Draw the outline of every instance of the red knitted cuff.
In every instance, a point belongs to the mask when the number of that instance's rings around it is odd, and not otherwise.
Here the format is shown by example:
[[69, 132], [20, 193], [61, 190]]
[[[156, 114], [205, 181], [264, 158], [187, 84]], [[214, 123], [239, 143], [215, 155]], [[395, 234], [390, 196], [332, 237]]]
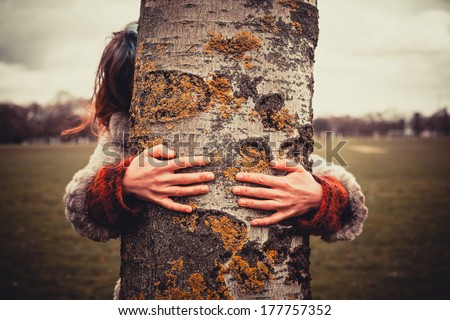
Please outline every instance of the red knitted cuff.
[[118, 228], [128, 216], [132, 216], [136, 214], [141, 204], [139, 200], [132, 197], [124, 197], [122, 189], [122, 181], [126, 170], [134, 157], [131, 157], [115, 165], [102, 167], [88, 187], [86, 195], [86, 206], [88, 209], [88, 213], [94, 220], [107, 225]]
[[315, 235], [322, 235], [334, 233], [340, 229], [342, 224], [341, 219], [345, 210], [349, 203], [349, 195], [346, 189], [338, 180], [331, 176], [319, 176], [321, 177], [314, 176], [317, 181], [321, 184], [323, 191], [323, 198], [318, 211], [312, 214], [308, 214], [301, 216], [298, 222], [301, 229], [309, 232]]

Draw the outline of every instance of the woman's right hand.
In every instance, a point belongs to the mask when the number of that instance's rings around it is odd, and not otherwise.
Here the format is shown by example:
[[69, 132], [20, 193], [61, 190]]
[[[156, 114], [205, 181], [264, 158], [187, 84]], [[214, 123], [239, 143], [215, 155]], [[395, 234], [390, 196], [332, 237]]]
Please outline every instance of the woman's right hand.
[[122, 183], [122, 188], [124, 195], [132, 195], [143, 200], [155, 203], [171, 210], [188, 213], [192, 212], [191, 206], [175, 202], [169, 197], [174, 196], [186, 196], [204, 194], [210, 191], [208, 185], [198, 185], [192, 186], [191, 184], [211, 181], [215, 178], [213, 172], [183, 173], [175, 173], [176, 170], [196, 166], [204, 166], [210, 164], [210, 159], [203, 157], [189, 157], [175, 158], [175, 152], [162, 145], [158, 145], [141, 153], [140, 155], [133, 159], [126, 171]]

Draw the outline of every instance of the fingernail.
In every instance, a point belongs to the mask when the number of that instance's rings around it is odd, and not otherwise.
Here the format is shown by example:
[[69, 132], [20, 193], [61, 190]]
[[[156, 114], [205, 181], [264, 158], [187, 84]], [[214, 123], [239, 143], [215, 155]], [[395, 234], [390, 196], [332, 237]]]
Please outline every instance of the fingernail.
[[214, 174], [213, 173], [209, 173], [207, 176], [207, 178], [211, 180], [214, 179]]
[[237, 173], [236, 175], [236, 179], [242, 179], [243, 178], [243, 174], [241, 173]]
[[207, 192], [209, 188], [207, 187], [209, 186], [202, 186], [201, 188], [201, 192]]
[[191, 213], [192, 212], [192, 208], [186, 208], [185, 211], [187, 213]]
[[251, 226], [254, 226], [255, 227], [259, 225], [260, 224], [256, 221], [251, 221]]
[[238, 201], [240, 205], [245, 205], [248, 203], [244, 200], [241, 199]]
[[236, 193], [240, 193], [241, 192], [241, 188], [237, 187], [233, 188], [233, 191]]
[[270, 165], [272, 166], [276, 166], [277, 164], [277, 162], [272, 160], [271, 162], [270, 160]]

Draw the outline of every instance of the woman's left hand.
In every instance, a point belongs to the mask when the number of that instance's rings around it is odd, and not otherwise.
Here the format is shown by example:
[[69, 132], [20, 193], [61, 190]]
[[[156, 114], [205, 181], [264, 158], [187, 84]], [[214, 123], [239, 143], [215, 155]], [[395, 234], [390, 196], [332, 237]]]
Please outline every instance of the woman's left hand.
[[314, 178], [314, 177], [299, 164], [284, 160], [269, 163], [275, 169], [287, 171], [287, 175], [283, 176], [276, 176], [254, 173], [241, 172], [236, 175], [237, 180], [243, 182], [247, 182], [266, 186], [264, 187], [258, 187], [236, 186], [232, 188], [232, 192], [237, 195], [241, 196], [238, 201], [239, 205], [247, 208], [277, 211], [268, 217], [255, 219], [251, 221], [251, 226], [268, 226], [290, 218], [296, 217], [306, 213], [311, 210], [319, 208], [323, 196], [322, 187]]

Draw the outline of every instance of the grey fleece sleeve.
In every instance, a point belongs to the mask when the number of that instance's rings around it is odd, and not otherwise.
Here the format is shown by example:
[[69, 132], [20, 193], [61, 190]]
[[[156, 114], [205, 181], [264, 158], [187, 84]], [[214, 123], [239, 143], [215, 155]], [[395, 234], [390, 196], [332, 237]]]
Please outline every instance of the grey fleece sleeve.
[[313, 154], [310, 159], [313, 160], [313, 174], [320, 176], [331, 176], [339, 180], [349, 193], [350, 209], [351, 216], [340, 229], [335, 233], [323, 236], [322, 239], [329, 242], [340, 240], [352, 240], [362, 232], [363, 224], [368, 215], [368, 210], [365, 204], [365, 198], [360, 186], [353, 175], [341, 166], [332, 163], [328, 163], [321, 157]]
[[121, 143], [113, 139], [108, 132], [99, 139], [98, 144], [88, 163], [84, 168], [77, 172], [66, 187], [64, 196], [65, 210], [65, 214], [67, 218], [71, 223], [75, 231], [84, 236], [96, 241], [106, 241], [112, 238], [116, 238], [119, 236], [118, 232], [101, 225], [92, 220], [88, 214], [88, 209], [85, 205], [86, 192], [88, 187], [95, 177], [100, 168], [105, 165], [111, 164], [115, 164], [121, 161], [123, 149]]

